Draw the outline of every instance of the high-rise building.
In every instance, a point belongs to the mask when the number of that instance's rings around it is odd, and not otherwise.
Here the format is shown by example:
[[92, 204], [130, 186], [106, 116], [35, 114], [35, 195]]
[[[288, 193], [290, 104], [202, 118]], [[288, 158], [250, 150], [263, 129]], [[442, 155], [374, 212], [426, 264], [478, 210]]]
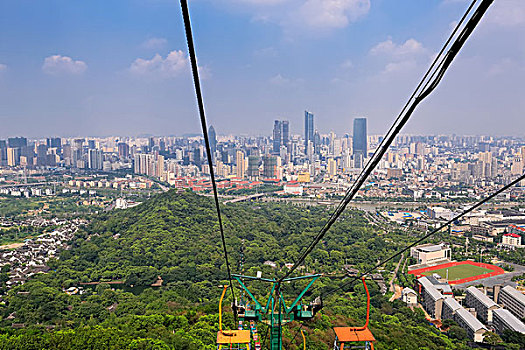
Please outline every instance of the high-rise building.
[[244, 152], [243, 152], [239, 150], [236, 153], [236, 176], [239, 178], [243, 178], [245, 177], [246, 165]]
[[41, 144], [37, 146], [37, 165], [42, 166], [43, 166], [47, 165], [47, 158], [48, 148], [47, 144]]
[[10, 166], [15, 166], [19, 165], [20, 159], [20, 148], [8, 147], [7, 150], [7, 165]]
[[0, 140], [0, 165], [5, 165], [7, 162], [7, 144], [6, 140]]
[[282, 122], [281, 120], [282, 138], [281, 146], [283, 146], [287, 147], [289, 153], [290, 151], [290, 147], [289, 128], [289, 121], [285, 120], [283, 120]]
[[129, 157], [130, 153], [129, 152], [129, 146], [128, 144], [124, 142], [120, 142], [119, 144], [118, 142], [118, 148], [119, 158], [124, 159], [130, 158]]
[[367, 122], [366, 118], [355, 118], [353, 126], [353, 146], [354, 164], [356, 168], [363, 168], [363, 161], [367, 156]]
[[272, 155], [265, 155], [263, 158], [263, 177], [266, 178], [276, 178], [277, 176], [277, 157]]
[[283, 120], [284, 121], [274, 120], [273, 137], [273, 141], [272, 154], [279, 155], [281, 151], [281, 146], [285, 146], [288, 151], [290, 145], [289, 134], [289, 121]]
[[248, 166], [247, 173], [248, 177], [253, 178], [259, 177], [259, 165], [260, 157], [257, 155], [250, 155], [248, 158]]
[[60, 153], [61, 149], [61, 145], [62, 146], [61, 142], [61, 138], [57, 137], [53, 138], [47, 138], [47, 142], [46, 143], [48, 148], [56, 148]]
[[282, 126], [281, 121], [277, 120], [274, 121], [273, 134], [273, 148], [272, 153], [275, 154], [279, 154], [282, 140]]
[[208, 130], [208, 134], [210, 146], [210, 150], [212, 154], [212, 160], [214, 155], [217, 149], [217, 140], [216, 133], [213, 126], [210, 126]]
[[88, 168], [91, 169], [102, 170], [103, 168], [103, 154], [101, 150], [94, 149], [90, 149], [88, 152]]
[[333, 158], [329, 158], [327, 164], [327, 171], [330, 176], [330, 177], [334, 177], [337, 173], [337, 163]]
[[8, 147], [13, 148], [21, 148], [27, 146], [27, 139], [24, 137], [15, 137], [11, 138], [8, 138]]
[[305, 153], [307, 153], [308, 145], [311, 140], [312, 144], [314, 140], [314, 116], [311, 112], [305, 111]]

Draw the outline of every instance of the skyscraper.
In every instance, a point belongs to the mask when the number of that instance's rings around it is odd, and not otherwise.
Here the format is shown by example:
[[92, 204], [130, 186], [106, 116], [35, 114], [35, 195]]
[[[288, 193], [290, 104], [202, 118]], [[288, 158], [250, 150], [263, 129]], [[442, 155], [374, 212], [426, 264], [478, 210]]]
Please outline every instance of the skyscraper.
[[94, 149], [90, 149], [88, 152], [88, 168], [91, 169], [102, 170], [103, 168], [103, 152], [100, 150]]
[[305, 153], [307, 153], [308, 145], [309, 141], [313, 142], [314, 140], [314, 116], [311, 112], [305, 111]]
[[213, 127], [214, 126], [210, 126], [208, 130], [209, 140], [210, 146], [210, 150], [212, 154], [212, 160], [217, 148], [217, 142], [216, 133]]
[[353, 147], [354, 163], [356, 168], [363, 168], [363, 161], [367, 156], [367, 118], [355, 118], [353, 126]]
[[48, 148], [57, 148], [57, 149], [60, 153], [61, 149], [61, 138], [57, 137], [53, 137], [55, 138], [47, 138], [46, 142]]
[[129, 157], [130, 153], [129, 152], [129, 146], [128, 144], [124, 142], [120, 142], [119, 144], [118, 142], [118, 148], [119, 158], [124, 159], [130, 158]]
[[282, 126], [281, 121], [277, 120], [274, 121], [273, 134], [273, 148], [272, 153], [275, 154], [279, 154], [282, 138]]
[[287, 147], [289, 153], [290, 149], [289, 129], [289, 121], [285, 120], [284, 119], [281, 123], [282, 140], [281, 145], [283, 145]]
[[240, 151], [239, 149], [236, 153], [236, 176], [239, 178], [243, 178], [245, 177], [246, 165], [244, 152]]
[[263, 177], [268, 178], [276, 178], [277, 174], [277, 157], [272, 155], [264, 155], [263, 158]]

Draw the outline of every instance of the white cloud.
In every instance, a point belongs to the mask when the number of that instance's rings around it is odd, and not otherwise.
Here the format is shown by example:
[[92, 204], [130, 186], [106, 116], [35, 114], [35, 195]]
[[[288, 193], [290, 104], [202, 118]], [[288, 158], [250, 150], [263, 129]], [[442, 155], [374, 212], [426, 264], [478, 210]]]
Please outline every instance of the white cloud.
[[[138, 76], [148, 76], [154, 78], [173, 78], [178, 76], [182, 72], [189, 69], [189, 60], [186, 54], [180, 50], [173, 50], [165, 58], [157, 53], [152, 59], [146, 59], [138, 58], [132, 63], [129, 69], [130, 72]], [[212, 75], [207, 67], [199, 66], [200, 77], [204, 79], [208, 78]]]
[[45, 58], [44, 63], [42, 67], [43, 72], [47, 74], [55, 75], [64, 74], [68, 74], [79, 75], [85, 72], [87, 68], [87, 64], [85, 62], [78, 60], [73, 60], [71, 57], [58, 55], [54, 55]]
[[283, 86], [293, 87], [297, 87], [303, 83], [305, 81], [302, 79], [294, 79], [283, 76], [280, 73], [270, 78], [269, 81], [272, 85], [280, 86], [285, 87]]
[[234, 0], [239, 3], [258, 5], [272, 5], [284, 3], [290, 1], [288, 0]]
[[342, 28], [362, 17], [368, 13], [370, 9], [370, 0], [308, 0], [300, 7], [299, 12], [300, 16], [305, 23], [314, 28], [328, 29], [333, 28]]
[[290, 83], [292, 81], [288, 78], [283, 77], [280, 73], [275, 76], [274, 76], [269, 80], [270, 82], [271, 83], [275, 85], [286, 85]]
[[427, 51], [420, 42], [414, 39], [410, 39], [406, 40], [403, 44], [397, 44], [392, 41], [392, 38], [387, 40], [379, 43], [370, 50], [370, 54], [375, 55], [386, 55], [397, 58], [401, 58], [406, 57], [423, 54], [427, 54]]
[[353, 68], [354, 66], [353, 62], [349, 59], [345, 60], [342, 64], [341, 62], [341, 68], [346, 70], [349, 69]]
[[141, 47], [147, 49], [160, 49], [166, 47], [167, 43], [168, 43], [167, 39], [163, 38], [158, 38], [154, 37], [144, 41], [141, 45]]
[[495, 24], [504, 27], [513, 27], [525, 25], [525, 1], [521, 0], [505, 0], [503, 1], [495, 1], [489, 10], [487, 14], [487, 22]]

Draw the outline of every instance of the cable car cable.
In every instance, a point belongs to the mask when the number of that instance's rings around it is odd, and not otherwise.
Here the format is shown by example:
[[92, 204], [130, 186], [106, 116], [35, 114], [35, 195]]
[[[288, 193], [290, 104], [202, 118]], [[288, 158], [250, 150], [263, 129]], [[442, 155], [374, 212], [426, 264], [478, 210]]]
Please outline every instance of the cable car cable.
[[[300, 257], [283, 277], [279, 280], [280, 282], [287, 277], [304, 262], [306, 257], [317, 245], [342, 213], [348, 204], [355, 196], [366, 180], [378, 164], [383, 156], [395, 139], [397, 135], [407, 122], [418, 105], [436, 88], [454, 59], [487, 10], [494, 0], [481, 0], [480, 4], [477, 8], [440, 63], [427, 81], [424, 88], [417, 97], [413, 98], [441, 55], [437, 57], [416, 89], [414, 93], [405, 106], [390, 129], [385, 138], [350, 189], [346, 192], [345, 196], [329, 219]], [[468, 9], [467, 14], [469, 13], [476, 1], [474, 1]], [[456, 29], [451, 36], [455, 35]]]
[[202, 128], [206, 151], [213, 191], [214, 199], [218, 220], [222, 243], [231, 292], [233, 300], [235, 301], [235, 296], [227, 248], [225, 238], [221, 213], [219, 202], [212, 157], [207, 127], [205, 112], [201, 88], [194, 44], [190, 18], [187, 0], [180, 0], [188, 48], [192, 71], [193, 79], [197, 101], [201, 125]]

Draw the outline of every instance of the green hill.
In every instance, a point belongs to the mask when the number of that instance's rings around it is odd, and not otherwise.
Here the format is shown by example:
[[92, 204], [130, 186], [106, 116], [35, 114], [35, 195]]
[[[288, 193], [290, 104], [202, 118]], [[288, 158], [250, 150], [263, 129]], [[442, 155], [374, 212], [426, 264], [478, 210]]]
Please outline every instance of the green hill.
[[[1, 312], [0, 349], [214, 349], [218, 318], [219, 285], [226, 283], [226, 270], [212, 199], [185, 192], [170, 191], [154, 197], [141, 205], [131, 209], [100, 214], [75, 237], [70, 250], [62, 252], [59, 260], [51, 261], [52, 272], [35, 278], [11, 291]], [[243, 273], [255, 275], [260, 269], [265, 277], [282, 275], [285, 263], [293, 262], [301, 250], [319, 230], [330, 213], [325, 207], [298, 207], [282, 204], [251, 203], [223, 206], [226, 237], [233, 271], [238, 273], [242, 250], [244, 256]], [[392, 232], [385, 239], [364, 218], [360, 211], [347, 211], [323, 242], [306, 260], [305, 267], [308, 272], [322, 272], [328, 274], [318, 282], [316, 293], [305, 295], [309, 301], [324, 288], [330, 288], [342, 283], [342, 265], [349, 264], [361, 269], [394, 252], [397, 246], [410, 239], [404, 232]], [[452, 340], [427, 324], [421, 310], [412, 311], [398, 302], [390, 303], [379, 293], [377, 285], [371, 284], [372, 304], [371, 327], [378, 341], [375, 349], [466, 349], [464, 335], [459, 331]], [[311, 321], [304, 324], [307, 335], [308, 349], [330, 349], [333, 343], [333, 326], [362, 324], [366, 307], [362, 286], [357, 284], [350, 287], [347, 294], [336, 295], [325, 300], [326, 307]], [[294, 323], [285, 329], [285, 349], [298, 349], [302, 344], [301, 337], [293, 338], [300, 324]], [[63, 291], [67, 288], [82, 286], [83, 294], [68, 295]], [[231, 314], [226, 306], [225, 320], [227, 327], [234, 327]], [[295, 296], [294, 283], [284, 287], [289, 298]], [[162, 287], [150, 287], [159, 275], [163, 279]], [[255, 293], [265, 293], [263, 286], [253, 285]], [[23, 324], [25, 328], [14, 330], [12, 323]], [[267, 261], [275, 262], [276, 268], [263, 264]], [[100, 283], [88, 288], [84, 283], [90, 282]], [[107, 284], [117, 281], [122, 284]]]

